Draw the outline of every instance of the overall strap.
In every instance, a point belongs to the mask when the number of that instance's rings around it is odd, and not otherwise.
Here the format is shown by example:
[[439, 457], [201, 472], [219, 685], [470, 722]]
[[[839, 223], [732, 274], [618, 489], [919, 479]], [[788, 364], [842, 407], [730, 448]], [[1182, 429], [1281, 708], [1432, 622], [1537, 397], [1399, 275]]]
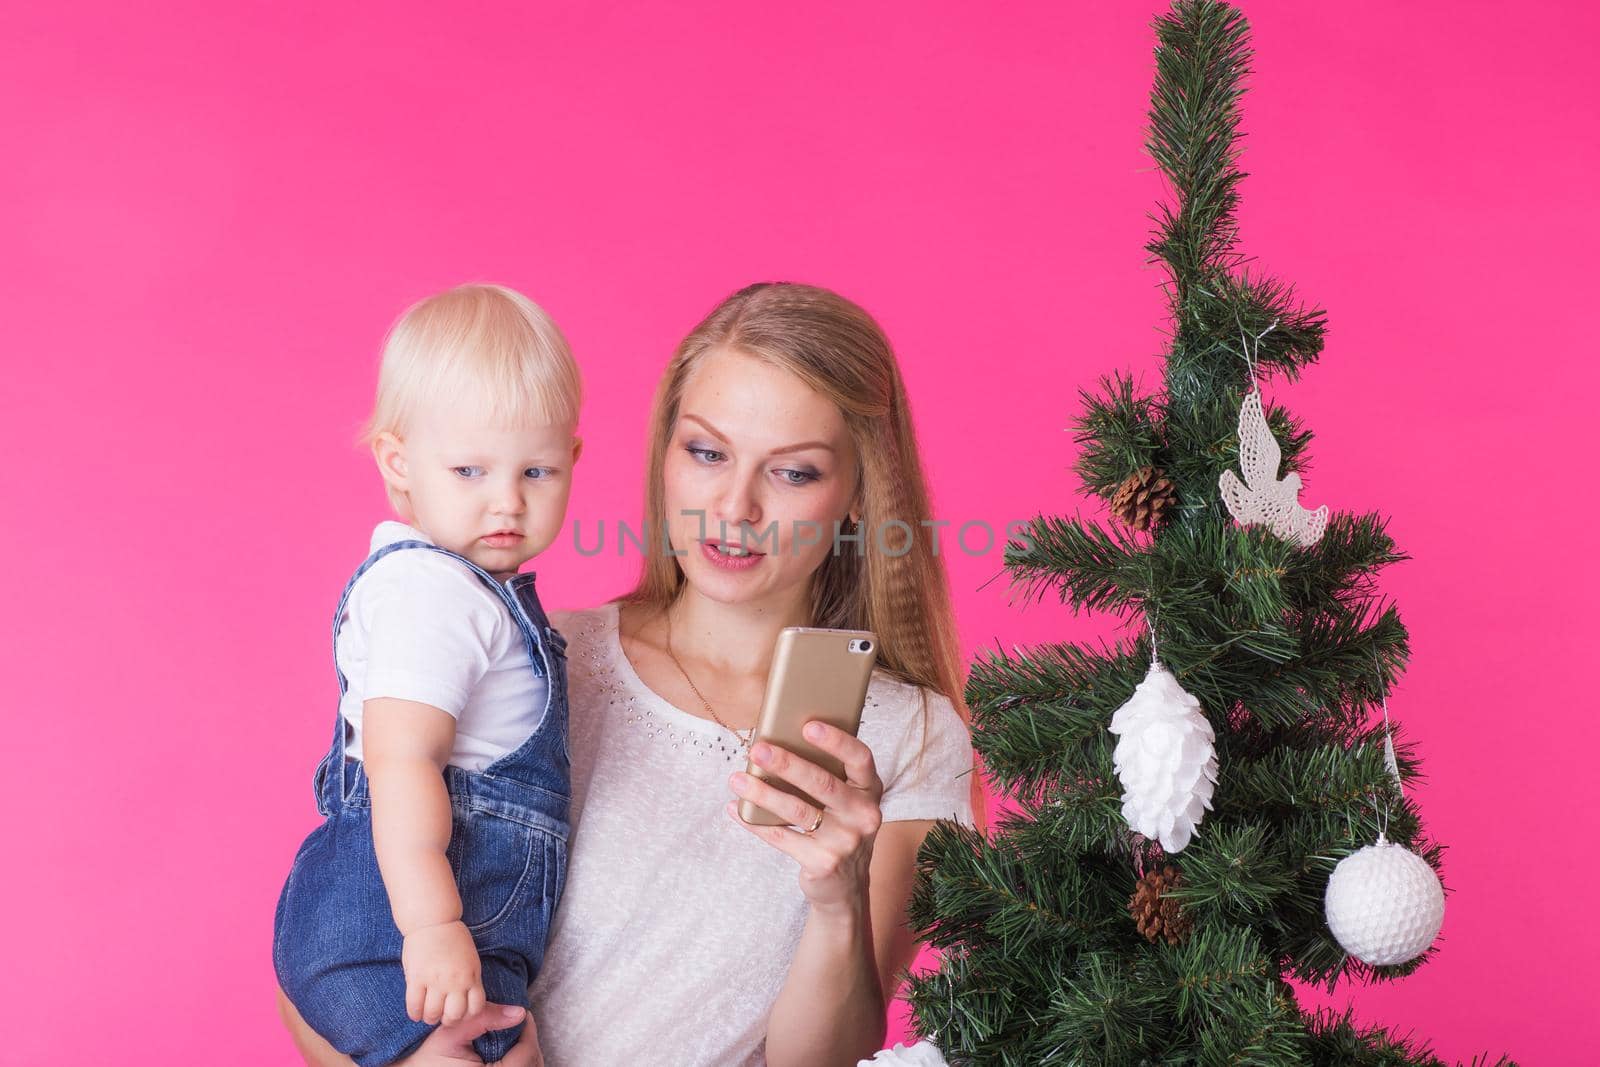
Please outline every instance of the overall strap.
[[484, 777], [507, 779], [566, 797], [569, 792], [570, 757], [568, 747], [568, 679], [566, 661], [566, 638], [553, 627], [537, 596], [534, 571], [514, 575], [506, 584], [513, 602], [512, 614], [529, 642], [530, 661], [536, 675], [545, 679], [545, 703], [534, 730], [516, 750], [501, 757], [482, 772]]
[[[356, 582], [380, 560], [397, 551], [412, 549], [425, 549], [438, 552], [462, 563], [503, 602], [522, 634], [524, 645], [536, 676], [544, 676], [545, 667], [536, 650], [534, 637], [521, 621], [516, 599], [509, 590], [483, 569], [459, 554], [426, 541], [408, 539], [390, 543], [371, 553], [346, 583], [333, 616], [332, 627], [335, 672], [338, 680], [340, 705], [348, 689], [348, 681], [338, 665], [337, 642], [342, 617]], [[340, 709], [336, 705], [333, 736], [329, 751], [318, 766], [315, 778], [319, 811], [327, 816], [339, 808], [347, 789], [345, 754], [345, 725]]]

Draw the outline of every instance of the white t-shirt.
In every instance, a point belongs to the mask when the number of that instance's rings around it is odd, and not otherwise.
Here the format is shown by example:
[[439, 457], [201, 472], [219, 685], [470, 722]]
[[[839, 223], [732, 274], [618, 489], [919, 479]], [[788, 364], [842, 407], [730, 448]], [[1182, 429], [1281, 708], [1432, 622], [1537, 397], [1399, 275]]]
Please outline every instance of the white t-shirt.
[[[746, 764], [727, 729], [671, 705], [643, 684], [624, 655], [618, 636], [618, 606], [614, 602], [589, 611], [552, 613], [552, 623], [568, 638], [572, 799], [567, 881], [541, 971], [529, 993], [547, 1067], [627, 1063], [669, 1064], [673, 1067], [760, 1067], [768, 1016], [789, 969], [808, 912], [795, 861], [737, 826], [723, 808], [733, 796], [726, 779]], [[880, 806], [885, 821], [951, 818], [972, 826], [969, 791], [972, 750], [968, 731], [948, 699], [928, 691], [929, 730], [924, 743], [920, 690], [877, 671], [871, 681], [859, 736], [872, 750], [885, 790]], [[910, 767], [923, 745], [927, 748], [914, 774]]]
[[[457, 719], [454, 746], [448, 763], [477, 772], [517, 749], [537, 727], [547, 699], [547, 682], [533, 673], [523, 637], [504, 603], [462, 562], [429, 549], [402, 549], [381, 558], [355, 582], [342, 615], [334, 654], [348, 686], [339, 711], [351, 728], [346, 740], [346, 754], [360, 759], [363, 702], [369, 698], [388, 697], [425, 703]], [[372, 535], [370, 552], [400, 540], [432, 541], [418, 529], [396, 521], [379, 522]]]

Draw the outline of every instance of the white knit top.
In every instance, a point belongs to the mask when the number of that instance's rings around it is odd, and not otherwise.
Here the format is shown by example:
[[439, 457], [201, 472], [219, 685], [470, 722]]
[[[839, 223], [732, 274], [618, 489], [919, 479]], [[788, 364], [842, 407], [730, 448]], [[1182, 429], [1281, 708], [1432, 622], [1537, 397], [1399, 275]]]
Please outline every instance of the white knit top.
[[[727, 729], [671, 705], [643, 684], [627, 660], [618, 637], [618, 605], [614, 602], [589, 611], [552, 613], [552, 622], [568, 639], [573, 799], [567, 881], [542, 970], [529, 992], [547, 1067], [649, 1063], [688, 1067], [752, 1067], [763, 1064], [767, 1019], [790, 965], [808, 912], [795, 861], [737, 826], [723, 808], [733, 795], [726, 778], [746, 764]], [[925, 735], [919, 688], [878, 673], [871, 678], [859, 736], [871, 749], [885, 789], [881, 804], [884, 821], [949, 818], [972, 825], [969, 788], [972, 751], [968, 732], [949, 700], [929, 690]]]

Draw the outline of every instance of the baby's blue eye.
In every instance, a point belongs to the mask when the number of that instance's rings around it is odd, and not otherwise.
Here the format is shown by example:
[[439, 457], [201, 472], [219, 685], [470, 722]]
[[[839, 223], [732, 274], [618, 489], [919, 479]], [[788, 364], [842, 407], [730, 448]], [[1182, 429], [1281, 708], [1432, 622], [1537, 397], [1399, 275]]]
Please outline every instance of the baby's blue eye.
[[475, 466], [458, 466], [452, 468], [452, 472], [464, 478], [472, 478], [482, 473], [482, 468]]
[[552, 476], [554, 472], [551, 468], [536, 467], [532, 467], [525, 470], [524, 474], [531, 479], [536, 480], [543, 480]]

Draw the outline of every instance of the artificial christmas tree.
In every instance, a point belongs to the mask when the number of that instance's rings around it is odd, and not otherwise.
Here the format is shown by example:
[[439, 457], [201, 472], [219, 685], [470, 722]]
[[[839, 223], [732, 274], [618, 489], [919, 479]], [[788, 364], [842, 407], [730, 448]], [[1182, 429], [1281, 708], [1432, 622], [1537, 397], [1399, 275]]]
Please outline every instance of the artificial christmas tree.
[[[1013, 805], [991, 836], [941, 822], [923, 845], [910, 917], [922, 937], [943, 951], [940, 968], [909, 983], [915, 1026], [953, 1064], [1437, 1064], [1425, 1047], [1353, 1024], [1350, 1014], [1303, 1012], [1289, 982], [1398, 979], [1423, 964], [1432, 948], [1398, 965], [1371, 965], [1346, 953], [1324, 915], [1334, 898], [1366, 938], [1426, 947], [1437, 929], [1425, 884], [1441, 862], [1400, 782], [1418, 773], [1406, 743], [1386, 760], [1391, 734], [1371, 714], [1408, 660], [1407, 633], [1394, 606], [1380, 603], [1373, 578], [1401, 558], [1380, 515], [1310, 511], [1298, 503], [1309, 432], [1259, 393], [1273, 377], [1292, 383], [1323, 349], [1324, 313], [1300, 304], [1288, 286], [1246, 270], [1237, 243], [1239, 105], [1251, 52], [1240, 12], [1214, 0], [1180, 0], [1157, 21], [1156, 71], [1147, 144], [1172, 192], [1148, 249], [1166, 269], [1172, 323], [1161, 391], [1143, 395], [1121, 374], [1084, 396], [1077, 470], [1086, 489], [1110, 502], [1114, 522], [1039, 515], [1005, 558], [1015, 588], [1139, 621], [1139, 636], [1117, 650], [1058, 645], [981, 656], [967, 684], [976, 746], [993, 783]], [[1156, 662], [1156, 646], [1182, 712], [1123, 759], [1108, 727]], [[1388, 923], [1382, 885], [1330, 897], [1329, 881], [1340, 861], [1379, 840], [1401, 850], [1406, 913]]]

